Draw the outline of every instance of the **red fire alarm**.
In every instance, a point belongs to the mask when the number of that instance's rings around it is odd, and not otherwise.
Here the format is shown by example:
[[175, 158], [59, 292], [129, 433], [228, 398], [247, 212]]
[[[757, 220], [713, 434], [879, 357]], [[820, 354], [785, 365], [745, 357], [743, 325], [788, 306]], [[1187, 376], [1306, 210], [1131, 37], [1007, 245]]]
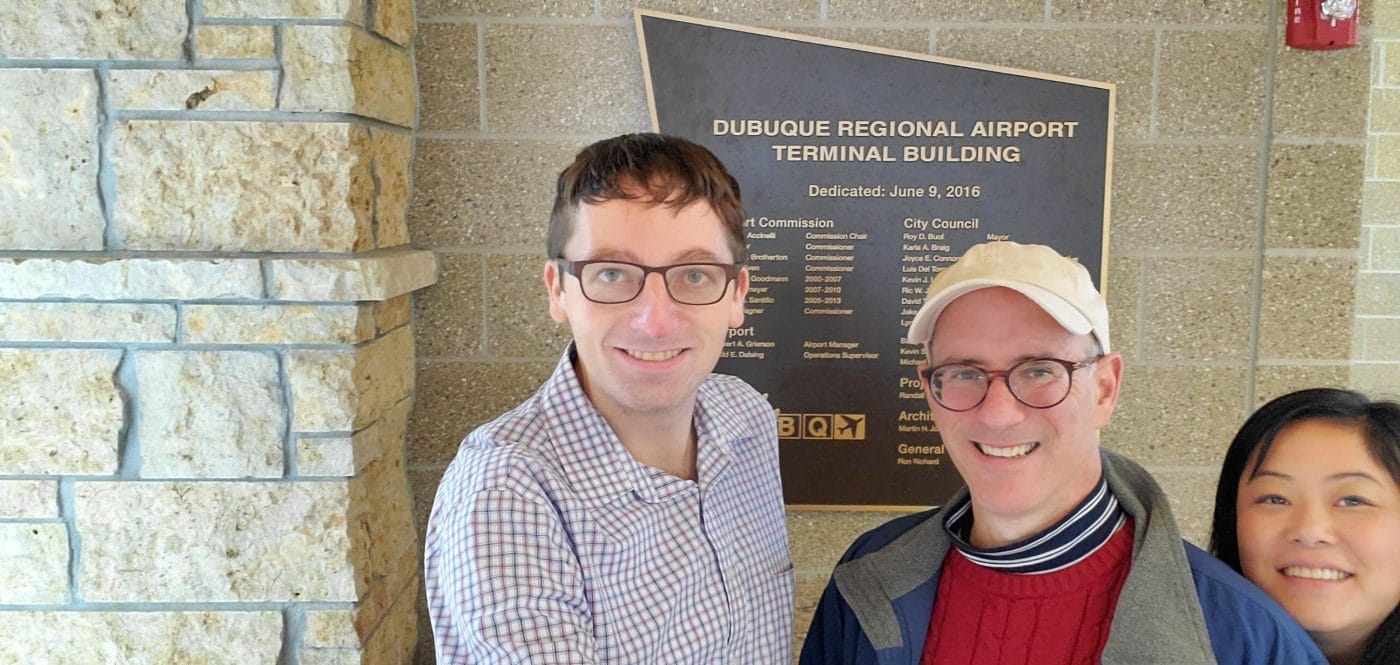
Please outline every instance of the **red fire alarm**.
[[1356, 47], [1359, 0], [1289, 0], [1286, 35], [1286, 44], [1295, 49], [1324, 50]]

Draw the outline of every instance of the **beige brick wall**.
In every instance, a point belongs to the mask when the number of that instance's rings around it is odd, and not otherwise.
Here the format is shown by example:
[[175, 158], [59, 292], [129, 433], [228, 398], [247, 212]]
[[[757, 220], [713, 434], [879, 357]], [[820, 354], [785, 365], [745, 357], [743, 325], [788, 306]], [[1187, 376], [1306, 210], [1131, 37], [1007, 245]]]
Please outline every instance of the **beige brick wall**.
[[[1400, 250], [1400, 130], [1392, 94], [1369, 88], [1400, 88], [1400, 43], [1392, 3], [1366, 2], [1362, 47], [1338, 52], [1295, 52], [1282, 47], [1282, 2], [1231, 0], [1209, 6], [1164, 0], [1097, 2], [1070, 0], [965, 1], [765, 0], [733, 4], [671, 0], [649, 8], [893, 48], [1109, 81], [1117, 85], [1118, 105], [1109, 283], [1116, 346], [1129, 358], [1124, 400], [1103, 441], [1145, 461], [1167, 488], [1188, 537], [1205, 542], [1218, 462], [1231, 435], [1254, 405], [1298, 386], [1321, 384], [1396, 388], [1396, 362]], [[611, 0], [535, 3], [511, 1], [419, 0], [416, 57], [421, 106], [409, 227], [414, 239], [439, 251], [443, 269], [440, 284], [417, 295], [419, 393], [409, 434], [409, 471], [420, 530], [442, 470], [465, 433], [526, 397], [548, 373], [569, 333], [549, 320], [538, 277], [553, 176], [579, 146], [611, 134], [649, 129], [630, 4]], [[793, 512], [788, 518], [799, 582], [796, 634], [799, 640], [834, 560], [854, 537], [890, 514]], [[419, 663], [433, 661], [421, 610]]]
[[1400, 8], [1391, 3], [1376, 3], [1369, 104], [1368, 151], [1361, 206], [1361, 250], [1356, 293], [1357, 326], [1352, 352], [1355, 362], [1351, 369], [1351, 383], [1356, 388], [1400, 399]]
[[416, 108], [412, 0], [43, 0], [0, 3], [0, 627], [0, 662], [406, 664], [415, 649], [419, 551], [404, 456], [416, 368], [411, 293], [437, 279], [433, 253], [410, 247], [406, 221]]

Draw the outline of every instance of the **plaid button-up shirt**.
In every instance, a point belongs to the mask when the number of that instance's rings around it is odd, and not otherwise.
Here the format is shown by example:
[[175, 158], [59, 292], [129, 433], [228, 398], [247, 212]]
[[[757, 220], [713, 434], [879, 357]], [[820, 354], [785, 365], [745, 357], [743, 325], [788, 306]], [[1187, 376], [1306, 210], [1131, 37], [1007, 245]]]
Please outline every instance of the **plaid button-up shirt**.
[[468, 435], [439, 485], [426, 537], [425, 583], [439, 664], [474, 663], [702, 663], [787, 664], [790, 659], [793, 586], [778, 468], [775, 418], [766, 400], [738, 378], [713, 374], [700, 388], [695, 415], [698, 483], [677, 478], [634, 460], [581, 391], [569, 349], [552, 376], [528, 401]]

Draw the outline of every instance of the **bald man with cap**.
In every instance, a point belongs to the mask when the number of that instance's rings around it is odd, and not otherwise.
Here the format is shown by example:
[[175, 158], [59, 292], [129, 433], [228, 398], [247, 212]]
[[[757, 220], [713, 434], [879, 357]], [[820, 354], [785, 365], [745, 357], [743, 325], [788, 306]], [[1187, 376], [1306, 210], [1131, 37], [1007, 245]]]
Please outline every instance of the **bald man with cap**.
[[813, 618], [801, 655], [801, 664], [999, 665], [1108, 663], [1325, 665], [1325, 661], [1302, 629], [1262, 591], [1181, 537], [1163, 491], [1140, 465], [1098, 446], [1098, 431], [1107, 424], [1119, 397], [1124, 361], [1110, 346], [1107, 305], [1084, 266], [1048, 247], [997, 241], [978, 245], [932, 280], [925, 302], [910, 325], [908, 342], [923, 345], [928, 358], [917, 370], [945, 449], [965, 484], [940, 508], [897, 518], [859, 537], [838, 563]]

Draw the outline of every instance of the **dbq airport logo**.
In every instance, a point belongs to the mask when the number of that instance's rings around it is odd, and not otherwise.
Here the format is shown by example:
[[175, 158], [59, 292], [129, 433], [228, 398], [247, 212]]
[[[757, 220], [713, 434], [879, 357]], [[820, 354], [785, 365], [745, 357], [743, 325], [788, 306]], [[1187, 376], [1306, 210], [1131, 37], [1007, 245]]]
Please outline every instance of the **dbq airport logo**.
[[780, 412], [776, 415], [779, 439], [812, 440], [865, 440], [867, 415], [862, 413], [809, 413], [805, 414]]

